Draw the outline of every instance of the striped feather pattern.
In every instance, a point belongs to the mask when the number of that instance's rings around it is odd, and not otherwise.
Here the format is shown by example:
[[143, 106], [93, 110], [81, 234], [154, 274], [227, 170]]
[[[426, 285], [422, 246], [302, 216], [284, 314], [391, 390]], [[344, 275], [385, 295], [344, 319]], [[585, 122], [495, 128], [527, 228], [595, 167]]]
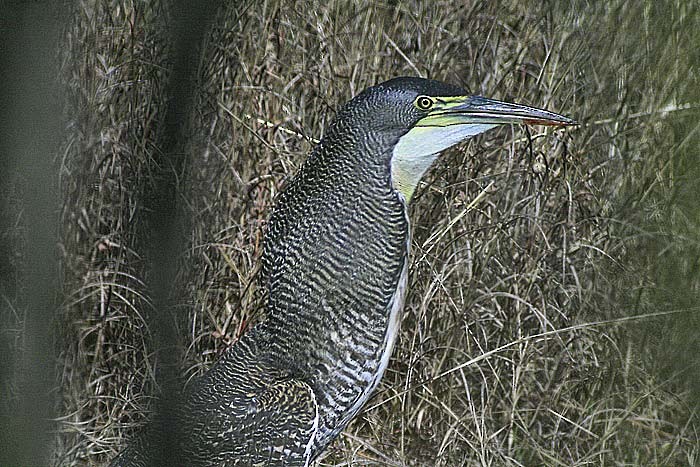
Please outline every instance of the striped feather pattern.
[[[277, 355], [284, 355], [297, 373], [308, 380], [316, 392], [320, 416], [315, 452], [320, 452], [344, 427], [361, 405], [378, 380], [394, 296], [407, 259], [408, 224], [405, 204], [391, 187], [387, 154], [373, 154], [372, 148], [388, 146], [369, 140], [371, 146], [360, 151], [352, 147], [322, 146], [306, 163], [282, 195], [270, 221], [263, 261], [263, 277], [269, 289], [268, 317], [260, 328], [270, 339]], [[355, 159], [360, 153], [366, 158], [375, 157], [376, 162], [365, 159], [361, 164]], [[332, 160], [326, 153], [333, 152]]]

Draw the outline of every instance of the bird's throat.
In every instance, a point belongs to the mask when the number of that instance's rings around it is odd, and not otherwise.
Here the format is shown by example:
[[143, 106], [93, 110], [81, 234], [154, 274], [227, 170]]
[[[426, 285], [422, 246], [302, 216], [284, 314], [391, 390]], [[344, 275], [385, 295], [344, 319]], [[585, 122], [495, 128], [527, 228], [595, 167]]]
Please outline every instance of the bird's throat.
[[445, 126], [415, 126], [407, 133], [402, 136], [394, 147], [391, 162], [392, 187], [403, 195], [408, 204], [420, 180], [442, 151], [477, 134], [481, 133], [496, 126], [492, 124], [456, 124]]
[[391, 171], [392, 185], [395, 190], [402, 194], [406, 202], [409, 203], [418, 184], [425, 173], [438, 156], [438, 153], [415, 156], [408, 156], [395, 150], [392, 160]]

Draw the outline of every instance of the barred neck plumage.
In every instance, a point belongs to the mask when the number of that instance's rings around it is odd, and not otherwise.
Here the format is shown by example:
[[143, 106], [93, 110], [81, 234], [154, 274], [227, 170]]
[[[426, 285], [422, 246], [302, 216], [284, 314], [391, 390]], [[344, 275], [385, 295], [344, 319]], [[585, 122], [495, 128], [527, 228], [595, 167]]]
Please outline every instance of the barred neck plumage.
[[[382, 356], [388, 358], [387, 338], [393, 301], [407, 260], [407, 242], [409, 231], [405, 203], [392, 187], [390, 177], [390, 154], [377, 153], [376, 148], [394, 146], [384, 141], [374, 141], [366, 134], [349, 132], [347, 128], [340, 128], [346, 138], [332, 138], [333, 144], [321, 143], [280, 196], [269, 222], [262, 261], [262, 277], [268, 292], [267, 317], [260, 330], [269, 336], [270, 351], [316, 390], [321, 416], [318, 444], [323, 445], [347, 424], [338, 425], [341, 419], [349, 421], [348, 411], [359, 409], [358, 401], [367, 395], [381, 375]], [[343, 124], [342, 119], [330, 132], [337, 131]]]

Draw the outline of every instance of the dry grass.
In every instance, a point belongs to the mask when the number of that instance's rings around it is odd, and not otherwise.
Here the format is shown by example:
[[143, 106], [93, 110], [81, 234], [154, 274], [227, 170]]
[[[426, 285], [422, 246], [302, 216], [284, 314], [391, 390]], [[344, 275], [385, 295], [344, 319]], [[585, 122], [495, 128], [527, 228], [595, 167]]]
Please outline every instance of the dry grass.
[[[555, 133], [503, 127], [446, 154], [421, 185], [411, 208], [414, 230], [411, 284], [402, 331], [390, 368], [369, 408], [346, 430], [319, 465], [693, 465], [699, 462], [697, 403], [675, 367], [657, 358], [665, 343], [649, 344], [645, 326], [656, 326], [681, 340], [679, 348], [693, 355], [675, 321], [663, 318], [615, 321], [631, 315], [667, 311], [697, 303], [700, 217], [692, 202], [698, 168], [684, 151], [698, 143], [697, 109], [659, 112], [699, 102], [697, 64], [689, 55], [700, 27], [696, 10], [679, 1], [661, 13], [620, 0], [589, 7], [577, 1], [564, 8], [548, 2], [288, 2], [269, 0], [222, 10], [207, 41], [190, 140], [191, 172], [182, 185], [181, 205], [192, 218], [189, 250], [183, 253], [177, 312], [186, 379], [201, 374], [238, 335], [242, 318], [259, 304], [254, 278], [267, 214], [285, 178], [293, 174], [339, 105], [365, 87], [395, 76], [417, 74], [459, 84], [478, 94], [546, 107], [582, 121], [582, 127]], [[66, 304], [62, 318], [60, 419], [55, 458], [56, 465], [98, 465], [114, 455], [135, 426], [143, 422], [155, 391], [151, 333], [145, 324], [149, 308], [136, 214], [141, 207], [164, 100], [168, 45], [163, 38], [163, 8], [157, 3], [99, 0], [81, 2], [66, 33], [64, 76], [69, 90], [72, 119], [60, 176], [64, 193], [63, 238]], [[683, 371], [698, 375], [697, 361], [689, 360]], [[683, 291], [663, 294], [671, 283]]]

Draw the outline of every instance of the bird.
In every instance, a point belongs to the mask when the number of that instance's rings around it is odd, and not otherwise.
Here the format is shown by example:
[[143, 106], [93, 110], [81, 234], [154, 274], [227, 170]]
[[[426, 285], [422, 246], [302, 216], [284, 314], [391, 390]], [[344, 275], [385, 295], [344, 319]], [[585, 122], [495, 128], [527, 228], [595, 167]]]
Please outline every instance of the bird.
[[[210, 369], [189, 387], [175, 411], [176, 460], [186, 466], [310, 466], [363, 408], [384, 375], [398, 336], [407, 289], [411, 235], [408, 207], [422, 177], [444, 150], [499, 125], [514, 124], [562, 126], [575, 125], [575, 120], [546, 110], [472, 95], [460, 87], [425, 78], [399, 77], [369, 87], [340, 108], [317, 146], [278, 195], [268, 222], [261, 256], [260, 283], [266, 293], [265, 317], [233, 343]], [[113, 460], [112, 467], [143, 467], [156, 464], [157, 429], [147, 429]]]

